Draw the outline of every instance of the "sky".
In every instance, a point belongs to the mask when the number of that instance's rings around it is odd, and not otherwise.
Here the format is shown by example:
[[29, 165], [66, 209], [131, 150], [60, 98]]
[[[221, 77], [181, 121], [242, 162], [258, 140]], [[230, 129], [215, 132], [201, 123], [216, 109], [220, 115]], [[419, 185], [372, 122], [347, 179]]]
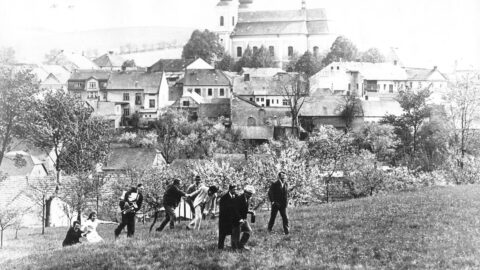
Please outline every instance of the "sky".
[[[325, 8], [331, 21], [331, 30], [337, 35], [344, 35], [353, 41], [361, 51], [375, 46], [386, 52], [391, 47], [395, 47], [413, 65], [426, 65], [452, 66], [455, 60], [465, 66], [473, 65], [480, 68], [480, 7], [480, 0], [313, 0], [306, 0], [308, 8]], [[45, 0], [0, 0], [0, 46], [20, 46], [35, 50], [35, 37], [61, 33], [118, 27], [141, 26], [180, 26], [200, 28], [212, 28], [217, 19], [214, 15], [215, 6], [218, 0]], [[254, 0], [252, 9], [257, 10], [270, 9], [274, 1], [276, 9], [294, 9], [300, 7], [301, 0]]]

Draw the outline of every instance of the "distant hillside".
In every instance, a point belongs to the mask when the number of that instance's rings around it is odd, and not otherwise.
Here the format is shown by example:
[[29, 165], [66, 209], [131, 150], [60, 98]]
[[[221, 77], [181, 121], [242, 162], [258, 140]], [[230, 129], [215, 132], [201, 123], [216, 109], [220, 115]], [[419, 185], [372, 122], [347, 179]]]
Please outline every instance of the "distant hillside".
[[116, 28], [64, 33], [59, 33], [32, 35], [29, 41], [15, 47], [17, 54], [22, 60], [31, 61], [42, 61], [45, 54], [52, 49], [61, 49], [69, 51], [84, 52], [87, 56], [92, 56], [96, 54], [100, 55], [110, 50], [118, 51], [145, 50], [157, 49], [160, 47], [178, 47], [187, 42], [194, 28], [159, 26], [153, 26], [151, 27], [138, 27]]

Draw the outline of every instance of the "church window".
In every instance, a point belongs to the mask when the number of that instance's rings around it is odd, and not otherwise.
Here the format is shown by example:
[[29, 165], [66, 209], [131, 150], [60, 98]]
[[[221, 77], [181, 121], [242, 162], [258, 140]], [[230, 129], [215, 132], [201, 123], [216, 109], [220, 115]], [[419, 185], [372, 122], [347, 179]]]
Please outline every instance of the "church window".
[[224, 18], [222, 15], [220, 18], [220, 26], [224, 26]]
[[288, 55], [289, 57], [293, 56], [293, 48], [294, 47], [290, 46], [288, 48]]
[[236, 17], [232, 16], [232, 26], [235, 26], [235, 18]]
[[274, 50], [274, 46], [269, 46], [269, 51], [271, 56], [274, 56], [275, 54]]
[[315, 56], [317, 56], [319, 51], [319, 47], [318, 46], [314, 46], [313, 48], [313, 52]]
[[237, 57], [241, 57], [242, 55], [242, 47], [237, 47]]

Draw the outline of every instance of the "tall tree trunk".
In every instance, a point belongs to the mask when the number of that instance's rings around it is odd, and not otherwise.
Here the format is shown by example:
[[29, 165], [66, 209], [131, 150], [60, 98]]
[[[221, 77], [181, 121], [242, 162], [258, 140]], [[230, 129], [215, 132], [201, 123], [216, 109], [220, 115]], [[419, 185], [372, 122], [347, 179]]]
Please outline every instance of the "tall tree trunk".
[[45, 201], [45, 216], [44, 223], [45, 227], [50, 227], [51, 219], [51, 208], [52, 202], [54, 198], [53, 196], [51, 197]]
[[0, 249], [4, 248], [3, 247], [3, 235], [4, 229], [0, 229], [1, 230], [0, 235], [1, 233], [0, 242]]
[[46, 214], [45, 207], [46, 209], [46, 204], [45, 195], [43, 195], [42, 200], [42, 235], [46, 234], [45, 233], [45, 226], [46, 220], [45, 216]]

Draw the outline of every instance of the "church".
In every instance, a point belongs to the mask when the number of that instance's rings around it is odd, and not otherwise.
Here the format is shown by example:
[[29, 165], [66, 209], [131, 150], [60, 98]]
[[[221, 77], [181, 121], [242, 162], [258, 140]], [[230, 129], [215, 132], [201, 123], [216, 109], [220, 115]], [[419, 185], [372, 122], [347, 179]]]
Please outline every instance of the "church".
[[215, 31], [218, 35], [221, 43], [229, 54], [237, 61], [242, 56], [248, 45], [254, 51], [263, 46], [267, 49], [274, 58], [279, 67], [288, 62], [290, 57], [296, 54], [300, 56], [308, 50], [314, 53], [320, 53], [330, 48], [335, 37], [330, 33], [329, 26], [329, 22], [327, 18], [325, 8], [308, 9], [304, 0], [299, 3], [299, 9], [295, 10], [269, 10], [255, 11], [250, 8], [254, 0], [220, 0], [216, 7], [216, 11], [217, 21]]

